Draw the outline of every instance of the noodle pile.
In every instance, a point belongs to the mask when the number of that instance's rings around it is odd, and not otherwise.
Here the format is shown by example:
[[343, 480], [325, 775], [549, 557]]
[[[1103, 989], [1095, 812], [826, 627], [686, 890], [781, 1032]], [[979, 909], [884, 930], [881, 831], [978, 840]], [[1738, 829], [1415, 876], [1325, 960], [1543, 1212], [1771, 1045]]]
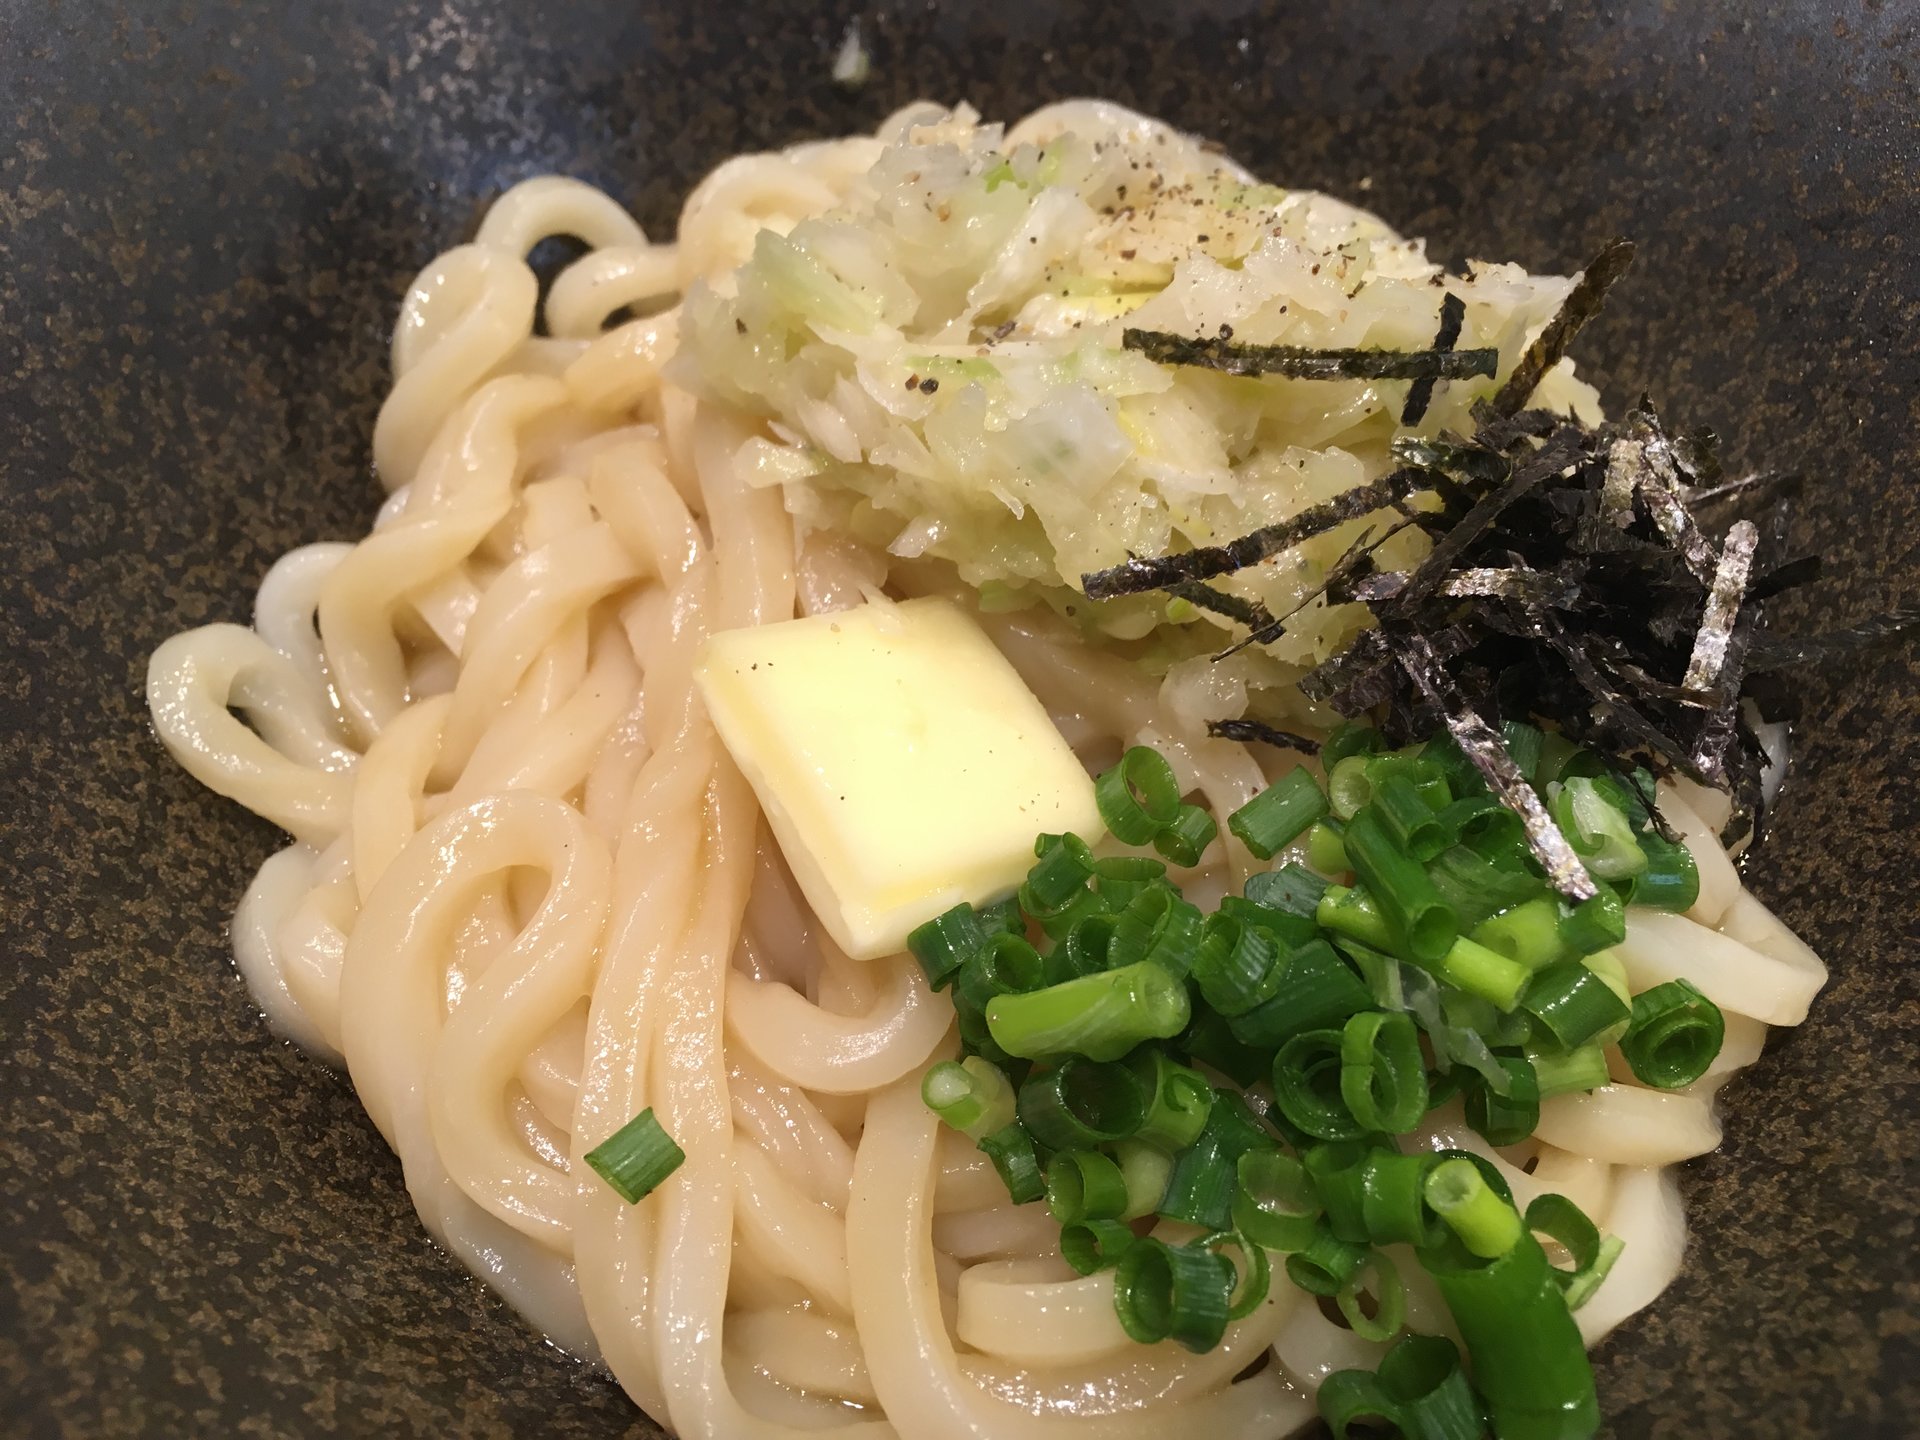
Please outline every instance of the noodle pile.
[[[294, 550], [262, 582], [252, 628], [222, 623], [173, 637], [152, 657], [148, 698], [161, 739], [192, 775], [289, 832], [240, 901], [233, 933], [239, 964], [275, 1029], [349, 1073], [430, 1231], [560, 1346], [605, 1365], [640, 1406], [681, 1436], [1125, 1437], [1282, 1435], [1308, 1420], [1318, 1379], [1381, 1354], [1283, 1284], [1209, 1354], [1132, 1344], [1114, 1319], [1111, 1272], [1079, 1278], [1059, 1258], [1043, 1206], [1012, 1207], [988, 1161], [921, 1104], [920, 1075], [956, 1049], [950, 1008], [906, 955], [860, 964], [839, 953], [809, 910], [692, 690], [693, 656], [706, 634], [957, 583], [796, 520], [744, 461], [767, 427], [662, 377], [678, 338], [678, 298], [703, 278], [722, 284], [765, 225], [783, 230], [838, 203], [882, 148], [861, 136], [728, 161], [691, 195], [672, 243], [651, 242], [613, 200], [571, 180], [533, 179], [494, 204], [474, 241], [436, 258], [408, 291], [393, 343], [395, 381], [373, 439], [388, 498], [366, 539]], [[1558, 1189], [1627, 1242], [1620, 1265], [1578, 1319], [1590, 1342], [1652, 1299], [1678, 1271], [1685, 1231], [1669, 1166], [1718, 1144], [1713, 1092], [1759, 1052], [1767, 1024], [1796, 1024], [1824, 976], [1818, 960], [1745, 891], [1714, 836], [1721, 796], [1665, 788], [1660, 801], [1699, 863], [1702, 897], [1688, 917], [1636, 913], [1623, 955], [1634, 990], [1685, 975], [1727, 1010], [1727, 1044], [1708, 1077], [1684, 1093], [1620, 1083], [1544, 1105], [1537, 1138], [1493, 1156], [1520, 1201]], [[1157, 745], [1221, 818], [1252, 796], [1275, 763], [1214, 738], [1152, 677], [1041, 608], [982, 619], [1090, 765], [1135, 742]], [[683, 1168], [641, 1204], [625, 1206], [581, 1157], [647, 1106], [687, 1153]], [[577, 236], [591, 248], [541, 296], [526, 256], [549, 236]], [[1490, 1153], [1454, 1105], [1435, 1111], [1419, 1141]], [[1412, 1325], [1446, 1333], [1447, 1314], [1417, 1265], [1405, 1265]], [[1193, 894], [1217, 893], [1245, 877], [1226, 862], [1179, 876]]]

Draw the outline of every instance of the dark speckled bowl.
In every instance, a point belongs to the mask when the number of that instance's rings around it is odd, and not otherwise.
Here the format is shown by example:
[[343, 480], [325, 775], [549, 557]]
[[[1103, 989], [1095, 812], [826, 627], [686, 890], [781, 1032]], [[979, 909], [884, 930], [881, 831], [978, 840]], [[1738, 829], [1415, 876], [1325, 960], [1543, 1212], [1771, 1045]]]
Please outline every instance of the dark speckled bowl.
[[[700, 173], [731, 152], [866, 126], [910, 96], [963, 99], [1006, 117], [1058, 96], [1099, 92], [1213, 135], [1273, 178], [1362, 197], [1454, 259], [1480, 254], [1565, 271], [1613, 233], [1637, 238], [1641, 262], [1581, 351], [1617, 407], [1647, 388], [1674, 412], [1722, 430], [1735, 460], [1804, 467], [1816, 480], [1794, 539], [1842, 562], [1789, 621], [1915, 602], [1920, 333], [1920, 61], [1912, 3], [1388, 3], [889, 3], [864, 13], [875, 70], [855, 95], [828, 82], [846, 5], [325, 0], [272, 6], [236, 0], [15, 4], [0, 6], [0, 590], [4, 595], [4, 1048], [0, 1180], [0, 1431], [29, 1434], [654, 1434], [613, 1385], [550, 1350], [423, 1239], [390, 1157], [343, 1080], [269, 1035], [231, 967], [226, 918], [273, 834], [166, 763], [140, 701], [146, 655], [177, 627], [243, 616], [270, 559], [297, 542], [361, 534], [376, 502], [367, 449], [400, 287], [427, 256], [464, 236], [483, 202], [523, 175], [560, 169], [606, 186], [661, 230]], [[1920, 1168], [1914, 873], [1920, 690], [1910, 653], [1893, 652], [1805, 678], [1798, 768], [1753, 883], [1834, 965], [1815, 1013], [1726, 1094], [1727, 1145], [1684, 1174], [1695, 1238], [1682, 1280], [1598, 1354], [1602, 1396], [1621, 1436], [1912, 1436], [1920, 1406], [1914, 1215]]]

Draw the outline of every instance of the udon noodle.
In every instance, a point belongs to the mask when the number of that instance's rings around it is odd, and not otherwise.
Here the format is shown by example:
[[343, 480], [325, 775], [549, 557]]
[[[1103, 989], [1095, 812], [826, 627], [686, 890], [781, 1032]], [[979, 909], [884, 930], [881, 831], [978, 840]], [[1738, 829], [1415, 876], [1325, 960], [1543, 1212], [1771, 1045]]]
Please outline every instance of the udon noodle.
[[[239, 964], [274, 1029], [349, 1073], [431, 1233], [561, 1347], [604, 1366], [643, 1409], [681, 1436], [1137, 1437], [1282, 1435], [1309, 1419], [1318, 1380], [1382, 1353], [1282, 1284], [1210, 1354], [1130, 1343], [1114, 1317], [1111, 1272], [1081, 1278], [1063, 1264], [1042, 1206], [1011, 1206], [990, 1165], [921, 1103], [921, 1073], [955, 1051], [951, 1010], [907, 956], [852, 962], [815, 920], [695, 695], [694, 654], [709, 633], [957, 583], [927, 567], [794, 525], [778, 489], [751, 482], [741, 453], [765, 426], [662, 378], [679, 336], [678, 297], [745, 260], [756, 233], [835, 206], [882, 147], [865, 136], [729, 160], [693, 191], [673, 239], [652, 241], [613, 199], [564, 178], [528, 180], [493, 204], [473, 241], [435, 258], [408, 290], [393, 341], [394, 382], [373, 438], [378, 473], [390, 493], [364, 540], [294, 550], [261, 583], [253, 627], [219, 623], [173, 637], [153, 656], [148, 696], [161, 739], [193, 776], [290, 833], [240, 900], [232, 932]], [[1709, 1076], [1678, 1094], [1618, 1083], [1546, 1103], [1535, 1140], [1495, 1153], [1446, 1107], [1415, 1138], [1488, 1153], [1519, 1197], [1559, 1189], [1627, 1242], [1621, 1263], [1578, 1320], [1590, 1343], [1658, 1295], [1680, 1267], [1685, 1230], [1670, 1167], [1718, 1144], [1714, 1091], [1759, 1053], [1766, 1026], [1797, 1023], [1824, 975], [1816, 958], [1745, 890], [1695, 804], [1669, 788], [1660, 801], [1698, 860], [1702, 897], [1687, 917], [1637, 914], [1623, 954], [1634, 988], [1685, 975], [1727, 1011], [1727, 1046]], [[1149, 678], [1042, 609], [982, 620], [1091, 765], [1140, 740], [1159, 746], [1223, 817], [1259, 788], [1274, 763], [1206, 733]], [[669, 1185], [632, 1207], [594, 1179], [582, 1155], [649, 1106], [688, 1157]], [[555, 235], [589, 246], [542, 298], [527, 256]], [[1445, 1309], [1415, 1264], [1405, 1266], [1414, 1324], [1445, 1333]], [[1217, 892], [1243, 875], [1183, 876]]]

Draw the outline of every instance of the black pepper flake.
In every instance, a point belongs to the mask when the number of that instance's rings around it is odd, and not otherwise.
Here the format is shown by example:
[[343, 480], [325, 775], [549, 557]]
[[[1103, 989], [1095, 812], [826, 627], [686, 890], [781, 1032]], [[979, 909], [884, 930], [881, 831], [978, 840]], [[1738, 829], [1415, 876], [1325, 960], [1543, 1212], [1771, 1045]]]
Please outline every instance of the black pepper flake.
[[939, 387], [939, 381], [934, 377], [927, 377], [919, 382], [918, 389], [923, 394], [930, 395], [935, 393]]
[[909, 376], [906, 382], [905, 389], [912, 390], [918, 388], [920, 382], [920, 378], [916, 372]]
[[743, 319], [736, 317], [734, 323], [737, 335], [745, 335], [747, 332], [747, 327]]

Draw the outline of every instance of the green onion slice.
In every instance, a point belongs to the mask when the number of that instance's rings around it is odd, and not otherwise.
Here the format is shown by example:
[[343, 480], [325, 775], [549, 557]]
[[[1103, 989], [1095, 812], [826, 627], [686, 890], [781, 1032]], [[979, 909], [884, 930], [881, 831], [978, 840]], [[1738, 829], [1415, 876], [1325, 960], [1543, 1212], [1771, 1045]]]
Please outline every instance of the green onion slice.
[[1061, 1233], [1060, 1246], [1062, 1256], [1077, 1273], [1087, 1275], [1117, 1264], [1119, 1260], [1139, 1239], [1128, 1225], [1118, 1220], [1092, 1220], [1064, 1227]]
[[1128, 1067], [1117, 1062], [1099, 1062], [1074, 1055], [1046, 1073], [1031, 1077], [1018, 1089], [1019, 1118], [1034, 1140], [1052, 1150], [1090, 1149], [1134, 1134], [1145, 1119], [1148, 1097], [1142, 1083]]
[[1299, 1288], [1317, 1296], [1333, 1298], [1351, 1281], [1367, 1258], [1367, 1246], [1341, 1240], [1323, 1222], [1306, 1246], [1287, 1256], [1286, 1267], [1290, 1279]]
[[979, 1141], [977, 1146], [991, 1161], [1015, 1203], [1022, 1204], [1042, 1199], [1045, 1187], [1032, 1136], [1022, 1124], [1015, 1122]]
[[1410, 779], [1400, 776], [1391, 776], [1376, 785], [1368, 811], [1376, 816], [1394, 843], [1413, 861], [1422, 864], [1435, 858], [1453, 843], [1454, 833], [1428, 805]]
[[[1356, 874], [1379, 906], [1399, 944], [1382, 948], [1401, 949], [1416, 962], [1434, 962], [1444, 956], [1459, 934], [1456, 914], [1442, 899], [1422, 867], [1397, 846], [1374, 810], [1368, 808], [1351, 818], [1343, 841]], [[1367, 936], [1355, 936], [1369, 944]]]
[[1001, 1069], [979, 1056], [969, 1056], [959, 1061], [944, 1061], [930, 1067], [922, 1081], [922, 1101], [947, 1124], [977, 1142], [1013, 1123], [1016, 1118], [1016, 1097], [1011, 1083]]
[[1470, 1253], [1484, 1259], [1495, 1259], [1511, 1250], [1523, 1233], [1523, 1223], [1511, 1204], [1488, 1186], [1478, 1167], [1464, 1161], [1448, 1159], [1432, 1167], [1424, 1186], [1426, 1202], [1451, 1230]]
[[963, 902], [914, 929], [908, 936], [908, 947], [925, 971], [931, 988], [938, 991], [950, 982], [963, 963], [983, 948], [986, 936], [977, 913], [971, 906]]
[[1115, 1309], [1123, 1327], [1132, 1339], [1147, 1345], [1171, 1338], [1197, 1354], [1216, 1347], [1224, 1334], [1238, 1277], [1231, 1262], [1207, 1248], [1190, 1246], [1173, 1247], [1150, 1237], [1141, 1239], [1121, 1256], [1115, 1275]]
[[1724, 1018], [1719, 1008], [1691, 983], [1680, 978], [1651, 988], [1633, 999], [1631, 1027], [1621, 1042], [1621, 1051], [1637, 1078], [1647, 1084], [1664, 1090], [1689, 1085], [1701, 1078], [1719, 1053], [1724, 1037]]
[[1298, 1161], [1275, 1150], [1261, 1149], [1242, 1154], [1236, 1166], [1238, 1188], [1232, 1206], [1233, 1226], [1257, 1246], [1283, 1253], [1304, 1249], [1314, 1238], [1322, 1208], [1306, 1170]]
[[1363, 1129], [1401, 1135], [1414, 1129], [1426, 1112], [1428, 1089], [1417, 1029], [1409, 1016], [1399, 1012], [1367, 1011], [1350, 1017], [1341, 1031], [1339, 1086], [1347, 1111]]
[[1278, 939], [1266, 929], [1244, 923], [1223, 910], [1206, 918], [1193, 964], [1193, 976], [1208, 1004], [1228, 1017], [1242, 1014], [1270, 998], [1279, 985], [1283, 974]]
[[1175, 819], [1181, 800], [1181, 788], [1170, 764], [1158, 752], [1144, 745], [1129, 748], [1118, 763], [1095, 780], [1096, 804], [1109, 832], [1126, 845], [1149, 844], [1160, 830]]
[[1546, 968], [1533, 977], [1523, 997], [1523, 1007], [1540, 1029], [1566, 1050], [1578, 1049], [1629, 1016], [1632, 1012], [1601, 977], [1580, 961], [1564, 961]]
[[643, 1110], [603, 1142], [586, 1153], [585, 1160], [625, 1202], [632, 1205], [653, 1191], [685, 1161], [685, 1153], [660, 1125], [651, 1107]]
[[1097, 1151], [1077, 1150], [1057, 1153], [1048, 1161], [1044, 1174], [1046, 1204], [1054, 1219], [1064, 1225], [1078, 1225], [1090, 1220], [1120, 1218], [1127, 1207], [1126, 1183], [1119, 1166], [1108, 1156]]
[[1186, 868], [1198, 865], [1204, 852], [1218, 835], [1218, 825], [1209, 811], [1199, 805], [1181, 805], [1174, 820], [1154, 834], [1153, 845], [1171, 864]]
[[1324, 1140], [1356, 1139], [1371, 1128], [1359, 1121], [1345, 1101], [1343, 1079], [1343, 1030], [1316, 1029], [1293, 1036], [1280, 1049], [1274, 1061], [1273, 1082], [1276, 1105], [1289, 1123], [1306, 1134]]
[[1265, 861], [1294, 841], [1304, 830], [1329, 813], [1327, 798], [1310, 772], [1298, 765], [1292, 771], [1263, 790], [1228, 817], [1228, 828], [1257, 857]]
[[1136, 1134], [1138, 1139], [1171, 1153], [1181, 1151], [1196, 1142], [1205, 1128], [1214, 1100], [1214, 1091], [1204, 1075], [1171, 1059], [1166, 1053], [1157, 1049], [1147, 1052], [1134, 1064], [1150, 1095], [1146, 1117]]
[[1497, 1055], [1493, 1057], [1506, 1080], [1506, 1092], [1502, 1094], [1483, 1078], [1477, 1079], [1467, 1088], [1465, 1111], [1469, 1126], [1495, 1147], [1519, 1143], [1533, 1133], [1539, 1121], [1539, 1084], [1530, 1064], [1522, 1056]]
[[[1371, 1250], [1334, 1296], [1336, 1304], [1353, 1332], [1366, 1340], [1381, 1342], [1392, 1338], [1404, 1327], [1406, 1314], [1405, 1289], [1397, 1268], [1389, 1258], [1377, 1250]], [[1364, 1304], [1370, 1293], [1374, 1303], [1371, 1315]], [[1366, 1282], [1370, 1274], [1372, 1281], [1371, 1288]]]
[[1008, 1054], [1035, 1060], [1070, 1055], [1115, 1062], [1146, 1040], [1176, 1036], [1186, 1027], [1192, 1010], [1186, 984], [1152, 961], [1142, 961], [1022, 993], [1002, 993], [991, 998], [984, 1011], [991, 1038]]
[[1267, 1297], [1271, 1283], [1271, 1266], [1265, 1249], [1237, 1230], [1229, 1229], [1215, 1232], [1192, 1242], [1192, 1246], [1204, 1248], [1219, 1254], [1223, 1246], [1231, 1246], [1240, 1256], [1239, 1263], [1231, 1262], [1238, 1277], [1228, 1313], [1229, 1322], [1241, 1320], [1252, 1314]]
[[1171, 886], [1163, 884], [1142, 890], [1117, 917], [1108, 956], [1110, 966], [1122, 967], [1143, 961], [1152, 961], [1179, 979], [1189, 974], [1200, 939], [1203, 918], [1198, 908], [1181, 899]]

